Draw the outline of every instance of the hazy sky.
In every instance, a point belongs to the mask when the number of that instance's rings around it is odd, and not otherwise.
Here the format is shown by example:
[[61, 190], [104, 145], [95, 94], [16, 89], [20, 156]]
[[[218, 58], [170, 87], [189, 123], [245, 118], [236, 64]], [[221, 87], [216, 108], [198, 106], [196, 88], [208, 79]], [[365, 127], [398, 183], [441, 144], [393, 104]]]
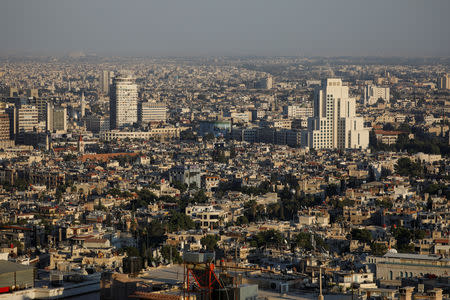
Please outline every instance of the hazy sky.
[[15, 0], [0, 0], [0, 53], [11, 53], [60, 54], [76, 51], [94, 52], [100, 54], [148, 55], [267, 55], [386, 56], [450, 56], [450, 0], [227, 0]]

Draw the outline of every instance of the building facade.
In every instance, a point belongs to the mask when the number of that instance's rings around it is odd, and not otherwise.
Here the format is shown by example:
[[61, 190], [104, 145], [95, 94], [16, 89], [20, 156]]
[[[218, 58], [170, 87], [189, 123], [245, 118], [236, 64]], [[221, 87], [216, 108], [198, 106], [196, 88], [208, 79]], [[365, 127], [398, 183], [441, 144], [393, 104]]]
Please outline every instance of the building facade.
[[385, 102], [389, 102], [390, 98], [390, 88], [388, 87], [378, 87], [374, 85], [368, 85], [364, 87], [364, 104], [367, 105], [372, 105], [377, 103], [377, 102], [380, 98], [384, 100]]
[[448, 74], [446, 74], [438, 78], [438, 89], [444, 90], [448, 89], [446, 90], [450, 89], [450, 75]]
[[167, 117], [167, 108], [165, 104], [160, 102], [139, 102], [138, 105], [138, 120], [140, 123], [159, 122], [165, 122]]
[[364, 149], [368, 147], [369, 141], [369, 129], [364, 127], [364, 118], [356, 116], [355, 107], [355, 98], [349, 98], [348, 87], [343, 85], [341, 79], [328, 79], [322, 84], [322, 88], [316, 89], [314, 100], [314, 117], [308, 119], [308, 128], [302, 143], [310, 148], [317, 149]]
[[137, 108], [138, 90], [133, 77], [131, 73], [126, 71], [121, 71], [113, 80], [110, 92], [110, 129], [117, 129], [127, 125], [132, 125], [138, 121], [137, 114]]

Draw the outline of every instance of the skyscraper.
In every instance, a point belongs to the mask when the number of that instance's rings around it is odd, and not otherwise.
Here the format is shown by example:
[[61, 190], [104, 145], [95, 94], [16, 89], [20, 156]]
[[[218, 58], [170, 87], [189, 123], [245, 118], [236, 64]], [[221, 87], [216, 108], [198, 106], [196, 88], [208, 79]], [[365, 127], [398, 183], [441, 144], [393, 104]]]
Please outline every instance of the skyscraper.
[[114, 75], [112, 71], [103, 70], [101, 76], [100, 80], [101, 90], [105, 95], [109, 94], [109, 91], [112, 78]]
[[450, 89], [450, 78], [449, 74], [444, 74], [444, 75], [438, 78], [438, 89], [444, 90], [446, 89]]
[[137, 86], [131, 73], [127, 71], [121, 71], [113, 80], [110, 92], [110, 129], [116, 129], [127, 125], [131, 125], [137, 122], [137, 101], [138, 95]]
[[64, 107], [56, 107], [48, 102], [47, 107], [47, 112], [46, 127], [47, 131], [54, 132], [66, 132], [67, 130], [67, 109]]
[[84, 90], [82, 93], [80, 107], [80, 116], [82, 119], [85, 115], [85, 99]]
[[308, 129], [304, 135], [303, 145], [316, 149], [332, 149], [336, 148], [340, 149], [357, 148], [364, 149], [368, 147], [369, 139], [369, 129], [364, 127], [364, 121], [362, 117], [357, 117], [355, 111], [355, 98], [349, 98], [348, 87], [342, 85], [342, 79], [328, 79], [322, 84], [322, 88], [316, 89], [314, 100], [314, 117], [308, 119]]

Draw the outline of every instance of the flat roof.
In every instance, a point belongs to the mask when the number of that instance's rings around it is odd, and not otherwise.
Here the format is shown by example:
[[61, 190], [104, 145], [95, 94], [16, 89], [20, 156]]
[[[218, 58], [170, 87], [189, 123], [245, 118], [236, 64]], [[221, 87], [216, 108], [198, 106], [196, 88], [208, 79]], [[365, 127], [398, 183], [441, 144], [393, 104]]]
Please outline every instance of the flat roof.
[[16, 272], [16, 271], [31, 270], [33, 269], [33, 267], [12, 262], [4, 260], [0, 260], [0, 274]]
[[421, 260], [438, 261], [436, 260], [446, 261], [450, 260], [449, 258], [446, 258], [438, 256], [424, 255], [419, 254], [399, 253], [391, 253], [387, 252], [383, 257], [390, 258], [409, 259]]

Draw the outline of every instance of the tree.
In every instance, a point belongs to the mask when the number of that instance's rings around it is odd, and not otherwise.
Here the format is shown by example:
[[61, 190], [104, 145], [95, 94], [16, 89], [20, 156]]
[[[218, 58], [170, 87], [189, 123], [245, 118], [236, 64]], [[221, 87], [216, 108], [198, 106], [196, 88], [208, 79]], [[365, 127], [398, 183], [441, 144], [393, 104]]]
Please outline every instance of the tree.
[[393, 124], [391, 123], [387, 123], [383, 125], [383, 130], [387, 131], [391, 131], [395, 130], [395, 128]]
[[139, 254], [139, 250], [135, 247], [130, 247], [132, 246], [128, 247], [123, 248], [123, 249], [126, 253], [128, 257], [140, 256]]
[[183, 260], [182, 259], [179, 252], [175, 246], [171, 245], [164, 245], [161, 250], [161, 255], [165, 261], [172, 262], [176, 263], [181, 264]]
[[284, 238], [280, 231], [272, 229], [264, 231], [262, 231], [257, 233], [254, 237], [254, 241], [258, 247], [265, 246], [271, 246], [276, 247], [278, 248], [282, 243], [284, 239]]
[[236, 221], [236, 225], [240, 226], [243, 225], [249, 224], [249, 221], [245, 215], [243, 216], [239, 216]]
[[380, 176], [381, 178], [385, 178], [392, 175], [392, 171], [390, 169], [383, 167], [382, 166]]
[[396, 173], [402, 176], [406, 176], [419, 177], [423, 175], [423, 169], [420, 163], [421, 162], [414, 162], [409, 159], [409, 158], [405, 157], [404, 158], [400, 158], [395, 166]]
[[161, 244], [166, 240], [165, 231], [161, 223], [155, 220], [153, 220], [146, 228], [143, 238], [145, 239], [147, 246], [150, 246], [155, 247]]
[[370, 231], [366, 229], [360, 229], [354, 228], [356, 229], [352, 229], [351, 234], [353, 240], [357, 240], [361, 242], [368, 243], [370, 243], [372, 240], [372, 235]]
[[371, 253], [372, 255], [381, 256], [387, 253], [388, 248], [385, 244], [379, 243], [372, 243], [371, 246]]
[[406, 253], [413, 253], [414, 251], [414, 244], [411, 244], [411, 240], [413, 239], [414, 235], [411, 231], [403, 227], [398, 227], [400, 228], [396, 228], [393, 230], [393, 234], [397, 241], [396, 247], [399, 252]]
[[208, 202], [208, 198], [203, 190], [199, 190], [193, 195], [192, 202], [197, 203], [206, 203]]
[[208, 251], [212, 251], [217, 248], [217, 244], [220, 240], [220, 237], [217, 235], [207, 235], [203, 237], [202, 237], [200, 241], [203, 247], [204, 246]]
[[172, 211], [171, 217], [170, 218], [168, 222], [169, 232], [174, 232], [182, 230], [189, 230], [195, 228], [195, 224], [190, 217], [185, 214], [180, 212]]

